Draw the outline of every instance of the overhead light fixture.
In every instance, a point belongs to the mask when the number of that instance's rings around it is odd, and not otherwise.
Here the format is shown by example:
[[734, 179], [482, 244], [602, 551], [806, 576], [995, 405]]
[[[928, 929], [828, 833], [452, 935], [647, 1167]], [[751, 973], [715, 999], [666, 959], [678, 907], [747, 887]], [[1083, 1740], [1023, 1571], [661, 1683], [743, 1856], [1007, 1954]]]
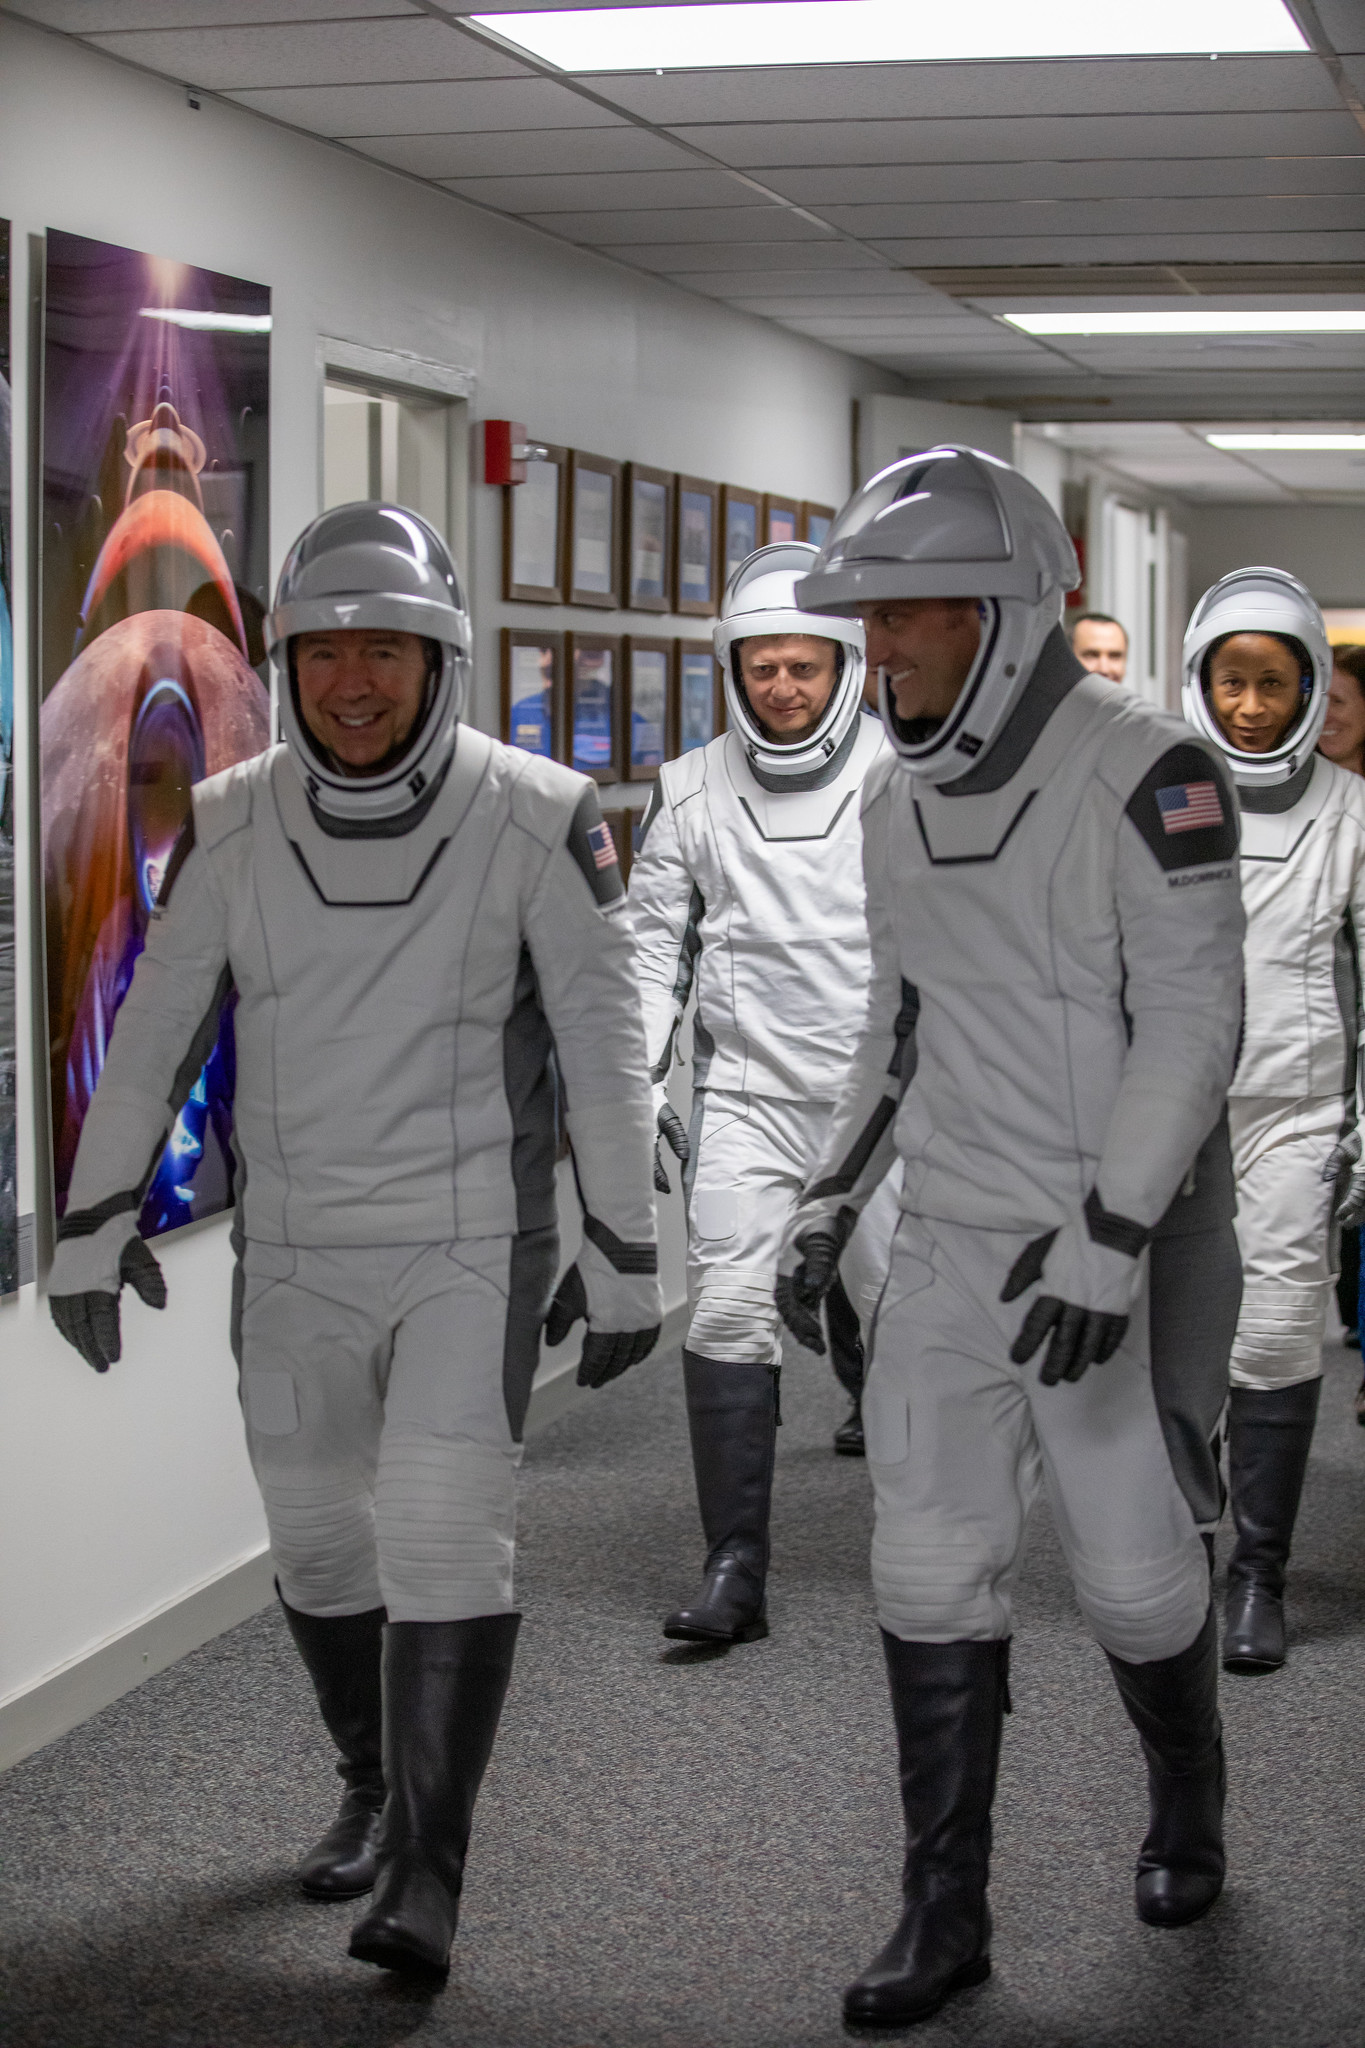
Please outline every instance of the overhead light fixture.
[[160, 321], [192, 331], [267, 334], [272, 331], [272, 317], [268, 314], [257, 315], [225, 313], [178, 308], [145, 307], [140, 310], [141, 317]]
[[1297, 432], [1284, 433], [1264, 432], [1208, 432], [1203, 436], [1211, 446], [1224, 450], [1306, 452], [1365, 451], [1365, 433]]
[[473, 15], [473, 22], [565, 72], [581, 73], [1037, 58], [1303, 52], [1308, 45], [1281, 0], [1104, 0], [1028, 0], [962, 0], [952, 9], [908, 4], [908, 0], [757, 0], [757, 4], [729, 4], [670, 4]]
[[1191, 336], [1267, 334], [1342, 334], [1365, 333], [1365, 310], [1257, 311], [1183, 310], [1149, 311], [1078, 311], [1035, 313], [1023, 312], [1005, 313], [999, 317], [1022, 332], [1039, 337], [1090, 336]]

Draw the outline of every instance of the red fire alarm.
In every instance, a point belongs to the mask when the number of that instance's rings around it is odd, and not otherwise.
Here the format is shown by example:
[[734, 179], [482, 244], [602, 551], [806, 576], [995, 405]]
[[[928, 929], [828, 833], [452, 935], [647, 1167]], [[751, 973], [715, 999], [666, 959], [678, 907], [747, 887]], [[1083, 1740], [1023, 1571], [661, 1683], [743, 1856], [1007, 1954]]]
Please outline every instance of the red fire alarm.
[[528, 441], [526, 428], [520, 422], [490, 419], [484, 422], [484, 481], [491, 485], [510, 485], [525, 482], [527, 460], [544, 459], [545, 450], [538, 445]]

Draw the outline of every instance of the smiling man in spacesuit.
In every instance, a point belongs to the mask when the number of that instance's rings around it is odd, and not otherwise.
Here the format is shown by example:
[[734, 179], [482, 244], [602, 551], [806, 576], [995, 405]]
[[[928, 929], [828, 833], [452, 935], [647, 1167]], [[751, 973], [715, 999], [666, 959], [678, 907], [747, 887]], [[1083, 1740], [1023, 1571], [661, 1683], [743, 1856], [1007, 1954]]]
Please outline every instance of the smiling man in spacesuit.
[[[241, 1166], [233, 1326], [249, 1451], [266, 1507], [281, 1602], [339, 1755], [346, 1793], [338, 1820], [299, 1870], [314, 1897], [375, 1896], [351, 1934], [352, 1955], [394, 1969], [441, 1977], [448, 1963], [474, 1802], [498, 1725], [520, 1619], [512, 1604], [516, 1468], [543, 1323], [552, 1343], [587, 1314], [580, 1383], [599, 1386], [648, 1353], [661, 1320], [649, 1161], [653, 1118], [621, 877], [592, 785], [566, 769], [503, 746], [462, 721], [469, 676], [470, 626], [458, 575], [439, 535], [400, 507], [361, 503], [326, 513], [304, 531], [284, 566], [270, 623], [285, 743], [196, 786], [81, 1139], [49, 1284], [56, 1323], [98, 1371], [120, 1357], [118, 1293], [125, 1282], [160, 1307], [165, 1284], [135, 1225], [146, 1182], [234, 987], [237, 1048], [235, 1142]], [[585, 1215], [583, 1250], [550, 1304], [558, 1258], [554, 1173], [557, 1096], [564, 1108]]]
[[1059, 627], [1062, 594], [1079, 580], [1072, 544], [1046, 500], [1012, 468], [972, 450], [942, 448], [895, 463], [854, 495], [797, 595], [814, 611], [862, 616], [894, 754], [868, 775], [862, 816], [873, 966], [866, 1031], [784, 1251], [778, 1297], [791, 1328], [804, 1337], [861, 1205], [899, 1150], [905, 1185], [863, 1405], [877, 1511], [871, 1563], [898, 1735], [907, 1837], [903, 1916], [888, 1945], [844, 1998], [851, 2024], [908, 2024], [988, 1973], [990, 1815], [1007, 1693], [1011, 1587], [1030, 1504], [1045, 1487], [1082, 1610], [1105, 1651], [1147, 1759], [1152, 1821], [1138, 1861], [1136, 1908], [1145, 1921], [1176, 1926], [1204, 1912], [1221, 1889], [1223, 1768], [1207, 1553], [1169, 1454], [1148, 1365], [1147, 1245], [1221, 1116], [1239, 1029], [1242, 928], [1235, 800], [1217, 753], [1176, 721], [1079, 667]]
[[[865, 774], [885, 745], [879, 724], [859, 715], [865, 666], [861, 624], [802, 613], [793, 586], [815, 563], [815, 547], [789, 542], [757, 550], [732, 575], [713, 637], [726, 692], [730, 731], [662, 768], [631, 875], [630, 900], [660, 1135], [685, 1162], [691, 1323], [683, 1354], [688, 1417], [707, 1558], [700, 1598], [667, 1618], [664, 1633], [679, 1640], [739, 1642], [767, 1633], [765, 1592], [781, 1343], [773, 1290], [782, 1236], [821, 1142], [864, 1014], [868, 969], [858, 799]], [[828, 1327], [840, 1376], [856, 1399], [862, 1376], [857, 1314], [881, 1280], [875, 1215], [845, 1258], [848, 1293], [832, 1282]], [[666, 1099], [665, 1085], [695, 975], [694, 1096], [690, 1139]]]
[[1365, 1209], [1358, 1102], [1360, 1014], [1359, 936], [1365, 921], [1365, 783], [1314, 752], [1326, 713], [1333, 661], [1321, 615], [1309, 592], [1292, 576], [1272, 568], [1247, 568], [1221, 579], [1196, 605], [1185, 640], [1184, 705], [1188, 722], [1225, 752], [1239, 789], [1243, 820], [1241, 871], [1246, 913], [1246, 1031], [1230, 1101], [1245, 1291], [1232, 1354], [1227, 1473], [1237, 1542], [1229, 1565], [1223, 1660], [1228, 1670], [1252, 1675], [1276, 1669], [1285, 1661], [1283, 1584], [1320, 1395], [1325, 1318], [1336, 1264], [1334, 1223], [1357, 1223]]

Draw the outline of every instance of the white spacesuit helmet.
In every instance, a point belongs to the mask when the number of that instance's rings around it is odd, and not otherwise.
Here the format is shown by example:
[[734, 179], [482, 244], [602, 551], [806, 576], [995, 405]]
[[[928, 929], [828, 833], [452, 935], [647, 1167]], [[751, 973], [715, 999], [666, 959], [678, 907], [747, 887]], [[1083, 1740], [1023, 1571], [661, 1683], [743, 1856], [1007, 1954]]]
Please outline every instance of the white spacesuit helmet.
[[[1289, 573], [1270, 567], [1249, 567], [1230, 573], [1209, 589], [1195, 607], [1184, 638], [1182, 706], [1186, 721], [1227, 756], [1237, 785], [1249, 789], [1272, 787], [1288, 780], [1314, 752], [1326, 715], [1333, 660], [1321, 611], [1304, 585]], [[1291, 642], [1301, 664], [1302, 708], [1278, 747], [1265, 754], [1252, 754], [1236, 749], [1214, 718], [1207, 691], [1209, 661], [1217, 644], [1233, 633], [1265, 633]]]
[[942, 722], [900, 719], [884, 672], [880, 684], [881, 715], [893, 745], [910, 774], [933, 783], [960, 777], [992, 745], [1027, 683], [1045, 640], [1060, 621], [1063, 594], [1081, 581], [1072, 541], [1047, 500], [1015, 468], [982, 451], [945, 444], [894, 462], [862, 486], [838, 516], [811, 572], [797, 588], [801, 604], [826, 613], [853, 613], [880, 600], [979, 598], [984, 609], [980, 650], [952, 711]]
[[[442, 775], [452, 755], [470, 678], [471, 626], [458, 570], [440, 535], [417, 513], [387, 503], [357, 502], [323, 512], [297, 538], [280, 573], [273, 610], [265, 621], [266, 644], [280, 673], [281, 730], [316, 807], [343, 825], [358, 827], [395, 820], [418, 808]], [[370, 772], [348, 774], [312, 736], [300, 712], [290, 644], [300, 633], [346, 629], [408, 631], [440, 647], [440, 658], [429, 677], [423, 706], [404, 745]]]
[[[786, 542], [760, 548], [746, 558], [730, 576], [713, 633], [714, 652], [722, 669], [730, 727], [740, 736], [751, 766], [763, 777], [783, 781], [814, 776], [834, 759], [858, 715], [865, 674], [865, 636], [861, 622], [844, 617], [821, 616], [797, 605], [796, 584], [814, 565], [820, 551], [810, 543]], [[767, 736], [758, 723], [743, 687], [737, 646], [744, 638], [799, 633], [832, 640], [839, 650], [838, 672], [828, 703], [814, 731], [786, 745]]]

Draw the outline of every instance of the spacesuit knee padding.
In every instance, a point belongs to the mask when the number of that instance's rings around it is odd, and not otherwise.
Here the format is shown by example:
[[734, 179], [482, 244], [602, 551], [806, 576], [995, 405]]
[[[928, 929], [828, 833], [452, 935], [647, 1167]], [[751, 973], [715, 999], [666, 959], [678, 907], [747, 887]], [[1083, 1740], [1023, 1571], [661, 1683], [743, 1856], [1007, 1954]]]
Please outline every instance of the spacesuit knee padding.
[[1209, 1603], [1208, 1558], [1198, 1534], [1192, 1528], [1189, 1542], [1167, 1556], [1124, 1566], [1108, 1565], [1073, 1552], [1070, 1562], [1078, 1603], [1098, 1642], [1105, 1650], [1127, 1662], [1142, 1663], [1175, 1656], [1193, 1642], [1205, 1620]]
[[766, 1269], [719, 1268], [706, 1271], [698, 1284], [686, 1347], [700, 1356], [719, 1361], [767, 1364], [780, 1363], [781, 1349], [774, 1293], [775, 1275]]
[[366, 1611], [381, 1604], [377, 1570], [373, 1505], [370, 1495], [347, 1474], [294, 1474], [276, 1478], [258, 1472], [268, 1523], [273, 1559], [283, 1598], [297, 1610], [322, 1617]]
[[936, 1642], [996, 1638], [1011, 1632], [1011, 1607], [1006, 1584], [1008, 1561], [966, 1541], [943, 1541], [943, 1531], [918, 1528], [900, 1519], [890, 1523], [880, 1511], [872, 1542], [872, 1574], [879, 1624], [900, 1639]]
[[457, 1621], [512, 1609], [515, 1536], [515, 1456], [464, 1438], [444, 1438], [419, 1430], [389, 1429], [382, 1446], [376, 1486], [375, 1525], [382, 1596], [392, 1621]]
[[1330, 1282], [1271, 1287], [1252, 1281], [1246, 1283], [1230, 1365], [1232, 1384], [1255, 1388], [1270, 1388], [1300, 1383], [1320, 1376]]

